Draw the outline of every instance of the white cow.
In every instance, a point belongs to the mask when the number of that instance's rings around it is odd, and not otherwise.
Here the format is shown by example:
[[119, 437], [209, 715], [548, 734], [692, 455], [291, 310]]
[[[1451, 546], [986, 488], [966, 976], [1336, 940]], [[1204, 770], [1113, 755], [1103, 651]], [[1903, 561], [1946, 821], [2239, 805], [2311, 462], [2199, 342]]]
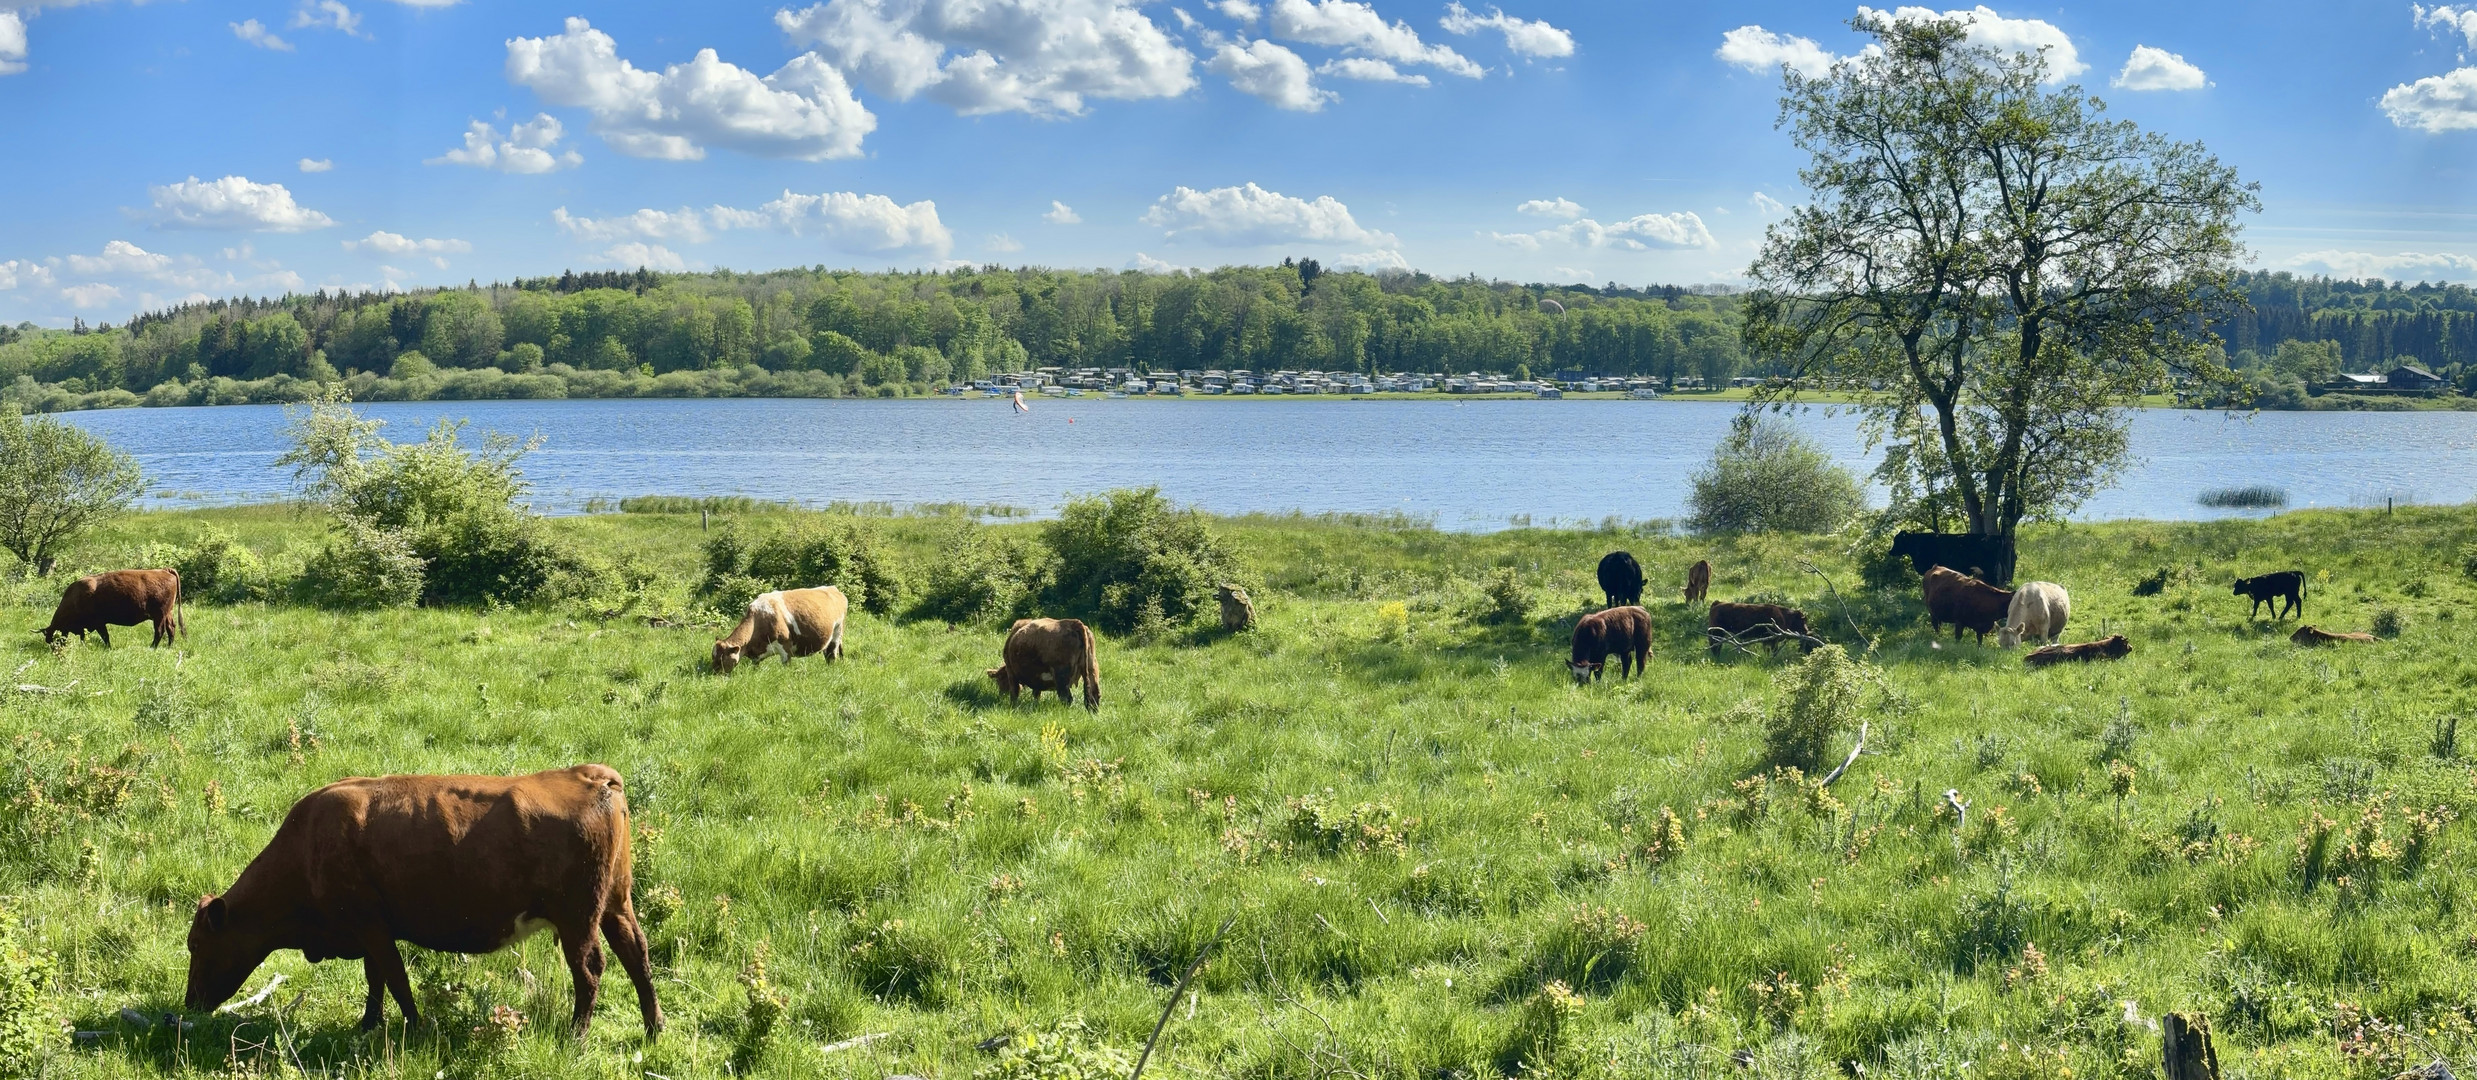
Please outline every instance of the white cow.
[[1999, 633], [1999, 646], [2012, 649], [2026, 639], [2054, 642], [2061, 636], [2069, 617], [2070, 605], [2068, 593], [2062, 586], [2047, 582], [2030, 582], [2019, 586], [2010, 602], [2005, 622]]

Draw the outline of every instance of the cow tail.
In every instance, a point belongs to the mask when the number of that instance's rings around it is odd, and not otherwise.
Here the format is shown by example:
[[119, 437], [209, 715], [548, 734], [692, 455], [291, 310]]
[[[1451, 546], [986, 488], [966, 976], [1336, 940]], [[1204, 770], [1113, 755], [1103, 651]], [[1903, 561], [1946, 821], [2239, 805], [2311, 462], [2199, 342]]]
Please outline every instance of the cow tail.
[[1085, 702], [1088, 711], [1096, 712], [1100, 696], [1100, 683], [1097, 665], [1097, 645], [1090, 627], [1083, 627], [1083, 670]]

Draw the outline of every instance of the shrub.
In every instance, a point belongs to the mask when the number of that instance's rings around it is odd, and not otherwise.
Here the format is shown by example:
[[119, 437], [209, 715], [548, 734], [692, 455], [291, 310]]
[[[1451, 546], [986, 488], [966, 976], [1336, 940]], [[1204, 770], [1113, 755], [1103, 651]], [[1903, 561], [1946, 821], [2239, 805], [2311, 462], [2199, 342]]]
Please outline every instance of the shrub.
[[1116, 1080], [1132, 1071], [1133, 1062], [1124, 1051], [1104, 1044], [1092, 1036], [1080, 1015], [1068, 1015], [1045, 1030], [1021, 1034], [1007, 1042], [994, 1062], [973, 1072], [972, 1080]]
[[133, 459], [92, 434], [49, 417], [23, 418], [15, 408], [0, 408], [0, 549], [8, 550], [37, 575], [49, 575], [62, 549], [84, 533], [126, 509], [145, 489], [144, 479]]
[[1043, 527], [1042, 541], [1052, 555], [1054, 571], [1041, 597], [1056, 613], [1089, 619], [1114, 634], [1132, 631], [1149, 605], [1157, 608], [1159, 618], [1170, 624], [1183, 624], [1206, 607], [1215, 607], [1214, 584], [1235, 579], [1236, 564], [1198, 510], [1176, 508], [1154, 488], [1120, 490], [1069, 500], [1057, 519]]
[[183, 599], [208, 599], [220, 602], [237, 602], [264, 598], [268, 584], [266, 570], [254, 552], [220, 530], [211, 529], [193, 545], [179, 551], [173, 565], [181, 577]]
[[1519, 623], [1528, 620], [1535, 605], [1533, 592], [1522, 582], [1514, 567], [1501, 567], [1491, 573], [1482, 586], [1482, 593], [1485, 601], [1481, 613], [1483, 621], [1495, 623]]
[[2407, 620], [2403, 612], [2395, 607], [2387, 607], [2376, 612], [2371, 621], [2370, 631], [2378, 637], [2387, 639], [2399, 637], [2406, 630]]
[[309, 602], [345, 610], [408, 606], [419, 600], [423, 588], [425, 564], [403, 532], [381, 526], [350, 514], [337, 519], [337, 535], [307, 562], [298, 585]]
[[2460, 570], [2465, 576], [2477, 581], [2477, 543], [2461, 545], [2457, 553]]
[[[756, 532], [743, 532], [736, 522], [712, 533], [706, 543], [707, 576], [699, 591], [716, 598], [739, 577], [762, 584], [758, 592], [832, 585], [841, 589], [853, 606], [879, 614], [891, 613], [901, 601], [905, 586], [873, 523], [844, 515], [805, 514], [791, 517], [786, 525]], [[755, 595], [752, 591], [725, 610], [736, 616]]]
[[914, 616], [961, 624], [1010, 615], [1018, 609], [1028, 594], [1031, 575], [1029, 553], [975, 524], [962, 521], [951, 528], [940, 545], [939, 557], [931, 567], [913, 611]]
[[1864, 506], [1863, 494], [1854, 475], [1833, 462], [1821, 448], [1782, 421], [1767, 416], [1742, 420], [1714, 450], [1711, 461], [1693, 477], [1687, 524], [1699, 532], [1828, 532], [1838, 528]]
[[0, 1078], [30, 1077], [41, 1074], [45, 1049], [61, 1036], [47, 993], [53, 970], [51, 957], [25, 945], [19, 938], [14, 918], [5, 908], [0, 908]]
[[1868, 667], [1850, 659], [1839, 645], [1825, 645], [1775, 677], [1775, 690], [1780, 699], [1764, 716], [1766, 757], [1772, 764], [1811, 770], [1822, 764], [1838, 734], [1855, 726], [1864, 689], [1875, 677]]

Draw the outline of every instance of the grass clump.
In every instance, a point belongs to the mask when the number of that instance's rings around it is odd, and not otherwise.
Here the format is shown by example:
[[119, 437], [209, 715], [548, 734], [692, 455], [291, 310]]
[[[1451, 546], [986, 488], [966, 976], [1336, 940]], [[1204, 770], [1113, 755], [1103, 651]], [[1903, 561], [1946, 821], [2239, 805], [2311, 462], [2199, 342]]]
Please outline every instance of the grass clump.
[[1070, 1013], [1043, 1029], [1012, 1035], [998, 1051], [998, 1059], [972, 1072], [972, 1080], [1116, 1080], [1129, 1074], [1134, 1064], [1129, 1054], [1096, 1038], [1080, 1015]]
[[2197, 496], [2198, 505], [2216, 509], [2277, 509], [2286, 507], [2290, 497], [2285, 489], [2273, 485], [2255, 484], [2234, 487], [2206, 489]]

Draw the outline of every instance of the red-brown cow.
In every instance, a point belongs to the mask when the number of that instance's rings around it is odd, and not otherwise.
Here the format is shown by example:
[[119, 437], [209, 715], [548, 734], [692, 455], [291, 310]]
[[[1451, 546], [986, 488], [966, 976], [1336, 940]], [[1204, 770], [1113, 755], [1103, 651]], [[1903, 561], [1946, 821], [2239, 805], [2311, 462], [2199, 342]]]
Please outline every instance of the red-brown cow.
[[1097, 668], [1097, 648], [1093, 633], [1079, 619], [1041, 619], [1016, 620], [1003, 646], [1001, 666], [986, 671], [1012, 702], [1019, 702], [1021, 690], [1030, 689], [1037, 703], [1042, 690], [1054, 690], [1062, 703], [1069, 702], [1076, 683], [1081, 682], [1086, 710], [1096, 713], [1101, 690]]
[[171, 569], [114, 570], [81, 578], [67, 586], [49, 625], [39, 631], [50, 644], [72, 635], [96, 633], [107, 648], [110, 644], [108, 626], [154, 623], [153, 646], [172, 640], [183, 630], [178, 608], [181, 589], [179, 574]]
[[651, 1040], [664, 1026], [647, 963], [647, 943], [633, 912], [629, 816], [621, 775], [605, 765], [588, 764], [516, 777], [407, 775], [339, 780], [304, 797], [226, 893], [201, 899], [190, 926], [186, 1007], [209, 1010], [232, 996], [266, 957], [278, 949], [299, 949], [309, 962], [361, 959], [369, 985], [362, 1028], [380, 1024], [384, 995], [391, 991], [409, 1025], [420, 1019], [397, 940], [440, 951], [474, 954], [494, 952], [545, 928], [555, 929], [577, 991], [572, 1033], [581, 1037], [588, 1027], [603, 971], [602, 937], [606, 935], [635, 986], [647, 1036]]
[[1947, 623], [1953, 625], [1956, 642], [1964, 631], [1975, 631], [1982, 646], [1986, 634], [2004, 625], [2014, 593], [2010, 590], [1999, 588], [1940, 565], [1930, 569], [1922, 578], [1922, 590], [1932, 629], [1937, 632]]
[[2071, 662], [2120, 659], [2130, 654], [2131, 650], [2128, 639], [2123, 635], [2115, 635], [2102, 640], [2068, 645], [2052, 645], [2033, 651], [2024, 657], [2026, 665], [2036, 667]]
[[1690, 604], [1704, 601], [1707, 597], [1712, 571], [1710, 563], [1706, 560], [1700, 560], [1689, 568], [1684, 594], [1684, 601]]
[[1573, 630], [1569, 669], [1579, 684], [1599, 678], [1603, 670], [1606, 657], [1612, 654], [1621, 655], [1621, 676], [1629, 678], [1638, 670], [1646, 670], [1652, 649], [1652, 629], [1650, 616], [1644, 608], [1631, 605], [1609, 608], [1583, 616]]
[[1766, 644], [1772, 654], [1777, 655], [1781, 640], [1798, 640], [1803, 650], [1810, 652], [1821, 645], [1821, 640], [1812, 634], [1805, 612], [1781, 605], [1716, 602], [1711, 605], [1707, 617], [1707, 643], [1710, 653], [1716, 656], [1725, 644]]

